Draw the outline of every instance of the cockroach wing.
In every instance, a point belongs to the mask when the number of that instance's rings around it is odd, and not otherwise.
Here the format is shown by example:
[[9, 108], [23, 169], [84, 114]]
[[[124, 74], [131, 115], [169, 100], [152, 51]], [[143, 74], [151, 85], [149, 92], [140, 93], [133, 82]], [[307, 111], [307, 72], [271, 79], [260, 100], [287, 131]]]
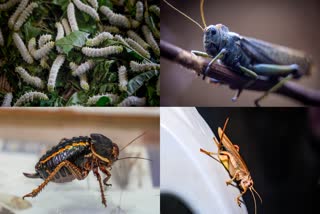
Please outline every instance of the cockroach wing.
[[254, 63], [271, 64], [286, 65], [297, 64], [301, 67], [302, 72], [308, 75], [310, 74], [311, 64], [311, 57], [301, 51], [278, 45], [267, 42], [253, 38], [247, 37], [242, 37], [240, 41], [240, 45], [246, 54], [254, 60]]

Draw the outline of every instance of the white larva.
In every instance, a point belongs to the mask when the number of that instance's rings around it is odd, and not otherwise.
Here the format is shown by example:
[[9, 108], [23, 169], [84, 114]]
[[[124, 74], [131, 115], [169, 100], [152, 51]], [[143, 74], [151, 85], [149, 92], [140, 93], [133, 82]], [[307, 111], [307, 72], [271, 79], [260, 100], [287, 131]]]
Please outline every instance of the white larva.
[[4, 107], [11, 107], [11, 103], [13, 98], [13, 96], [11, 92], [7, 93], [6, 92], [6, 96], [5, 94], [4, 99], [1, 106]]
[[48, 55], [49, 53], [53, 48], [55, 44], [53, 41], [51, 41], [47, 43], [42, 47], [38, 49], [33, 52], [30, 52], [35, 59], [38, 60]]
[[150, 57], [150, 53], [141, 46], [136, 42], [133, 40], [129, 38], [125, 39], [125, 40], [129, 45], [131, 47], [135, 50], [140, 54], [145, 57], [149, 59]]
[[132, 71], [137, 72], [142, 72], [152, 70], [160, 70], [160, 64], [152, 63], [143, 63], [141, 64], [134, 61], [130, 61], [130, 67]]
[[18, 33], [13, 33], [13, 40], [15, 44], [15, 45], [18, 49], [22, 57], [27, 63], [31, 64], [33, 63], [33, 59], [29, 52], [28, 51], [24, 43]]
[[21, 13], [27, 6], [29, 2], [29, 0], [22, 0], [21, 2], [13, 14], [9, 19], [8, 24], [9, 28], [12, 29], [14, 28], [14, 25], [18, 17]]
[[64, 29], [65, 34], [68, 35], [71, 33], [71, 29], [67, 20], [68, 19], [63, 18], [61, 21], [62, 24]]
[[52, 35], [48, 34], [43, 34], [45, 35], [41, 35], [38, 41], [38, 45], [40, 48], [44, 46], [45, 44], [51, 40], [52, 40]]
[[31, 102], [36, 99], [43, 100], [49, 100], [49, 99], [46, 94], [39, 92], [33, 91], [35, 92], [28, 92], [23, 95], [18, 99], [14, 105], [15, 106], [22, 106], [23, 104]]
[[72, 62], [70, 62], [69, 65], [70, 68], [74, 73], [78, 67], [78, 65], [76, 63]]
[[121, 46], [107, 46], [109, 47], [101, 48], [97, 48], [83, 47], [81, 52], [87, 56], [92, 57], [100, 57], [104, 56], [104, 57], [108, 56], [112, 54], [118, 54], [122, 52], [123, 51], [123, 47]]
[[1, 28], [0, 30], [0, 46], [4, 46], [4, 39]]
[[9, 9], [15, 5], [20, 1], [22, 0], [10, 0], [5, 3], [1, 4], [0, 5], [0, 11], [5, 11]]
[[140, 23], [143, 19], [143, 15], [144, 9], [143, 11], [144, 7], [143, 9], [143, 3], [141, 1], [137, 1], [136, 4], [136, 21], [137, 19]]
[[149, 8], [149, 11], [153, 13], [157, 16], [160, 17], [160, 8], [159, 7], [155, 5], [151, 5]]
[[14, 29], [15, 31], [19, 31], [21, 27], [28, 18], [32, 13], [34, 9], [38, 7], [38, 4], [33, 2], [34, 3], [29, 4], [22, 12], [18, 18], [15, 24], [14, 25]]
[[128, 36], [132, 39], [138, 43], [145, 49], [146, 49], [151, 46], [143, 40], [138, 34], [131, 30], [130, 29], [127, 33]]
[[[64, 29], [61, 23], [60, 22], [56, 22], [55, 25], [55, 26], [57, 29], [57, 33], [55, 41], [56, 41], [64, 37]], [[56, 47], [56, 49], [59, 53], [63, 53], [62, 49], [60, 47]]]
[[126, 98], [123, 101], [118, 104], [118, 106], [124, 107], [129, 106], [145, 106], [146, 104], [146, 99], [145, 97], [141, 98], [134, 96], [130, 96]]
[[73, 0], [74, 3], [79, 10], [85, 12], [83, 13], [87, 13], [90, 16], [97, 21], [99, 21], [100, 20], [99, 15], [96, 10], [88, 5], [87, 5], [83, 3], [79, 0]]
[[60, 68], [64, 62], [65, 60], [65, 56], [63, 55], [58, 55], [54, 61], [50, 70], [50, 72], [47, 86], [49, 91], [51, 92], [54, 91], [56, 80], [58, 73], [58, 72]]
[[85, 73], [81, 75], [80, 76], [80, 87], [86, 91], [89, 91], [90, 87], [88, 83], [87, 76]]
[[19, 66], [15, 68], [15, 72], [17, 72], [23, 80], [25, 82], [30, 85], [34, 86], [34, 87], [42, 89], [44, 86], [43, 82], [42, 81], [39, 77], [31, 76], [25, 69], [20, 66]]
[[28, 50], [31, 54], [32, 56], [33, 54], [36, 50], [36, 40], [34, 37], [30, 39], [28, 43]]
[[118, 41], [127, 46], [130, 47], [128, 43], [124, 40], [122, 36], [117, 34], [117, 35], [114, 36], [114, 38], [117, 42]]
[[89, 39], [86, 41], [86, 45], [91, 47], [100, 45], [103, 42], [108, 39], [113, 39], [113, 37], [110, 33], [106, 32], [101, 32], [103, 33], [99, 33], [98, 35], [91, 39]]
[[[87, 60], [87, 61], [79, 65], [72, 73], [73, 76], [80, 76], [90, 70], [94, 68], [95, 64], [96, 63], [92, 60]], [[70, 63], [69, 66], [71, 67]], [[72, 67], [71, 69], [73, 70]]]
[[100, 98], [105, 96], [109, 98], [110, 100], [110, 104], [114, 104], [114, 103], [118, 102], [119, 96], [115, 94], [107, 93], [106, 94], [100, 95], [96, 95], [89, 98], [87, 102], [87, 105], [95, 105]]
[[67, 9], [67, 13], [68, 19], [72, 32], [74, 31], [78, 31], [79, 30], [77, 22], [75, 15], [75, 12], [74, 5], [71, 1], [68, 5]]
[[96, 0], [87, 0], [92, 7], [96, 10], [98, 9], [98, 1]]
[[120, 29], [118, 27], [109, 25], [104, 25], [103, 28], [103, 30], [107, 32], [113, 33], [117, 34], [115, 33], [120, 33]]
[[160, 51], [159, 47], [152, 34], [148, 27], [145, 25], [143, 26], [142, 27], [142, 31], [147, 42], [151, 47], [152, 48], [154, 53], [158, 56], [160, 56]]
[[127, 89], [128, 80], [126, 67], [124, 66], [120, 66], [118, 69], [119, 85], [120, 90], [122, 91], [126, 91]]
[[110, 24], [115, 25], [120, 27], [129, 28], [130, 28], [130, 24], [131, 26], [129, 19], [123, 15], [114, 13], [114, 12], [107, 7], [105, 6], [101, 6], [99, 10], [103, 14], [107, 17], [110, 23]]

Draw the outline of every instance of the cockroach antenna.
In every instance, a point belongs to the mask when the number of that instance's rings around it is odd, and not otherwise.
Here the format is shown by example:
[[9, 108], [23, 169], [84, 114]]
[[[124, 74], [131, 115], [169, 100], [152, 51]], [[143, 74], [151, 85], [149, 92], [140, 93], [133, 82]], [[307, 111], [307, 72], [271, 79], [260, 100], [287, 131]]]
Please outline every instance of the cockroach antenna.
[[[189, 16], [184, 13], [183, 12], [179, 10], [175, 7], [165, 0], [163, 0], [166, 4], [179, 13], [194, 23], [199, 27], [200, 27], [203, 32], [205, 31], [205, 28], [203, 27], [197, 22]], [[203, 20], [205, 26], [206, 28], [204, 17], [203, 15], [202, 21]], [[205, 0], [201, 0], [201, 5], [203, 5], [203, 1]], [[203, 12], [203, 9], [202, 10]]]
[[121, 149], [119, 150], [122, 151], [123, 150], [128, 146], [141, 137], [147, 133], [145, 132], [144, 132], [138, 136], [131, 141]]

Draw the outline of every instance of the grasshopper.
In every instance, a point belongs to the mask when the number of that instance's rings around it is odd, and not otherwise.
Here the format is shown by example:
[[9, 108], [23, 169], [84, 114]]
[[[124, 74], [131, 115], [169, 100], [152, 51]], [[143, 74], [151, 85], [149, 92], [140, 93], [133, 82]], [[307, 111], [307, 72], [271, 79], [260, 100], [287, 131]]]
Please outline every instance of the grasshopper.
[[219, 127], [218, 130], [220, 141], [218, 141], [216, 137], [213, 138], [218, 148], [218, 152], [216, 153], [205, 150], [200, 147], [200, 151], [207, 155], [215, 159], [212, 155], [217, 155], [220, 161], [224, 166], [227, 170], [232, 178], [225, 183], [229, 186], [234, 180], [238, 181], [240, 187], [243, 191], [237, 196], [236, 201], [240, 207], [240, 197], [246, 193], [249, 188], [254, 200], [255, 212], [256, 214], [256, 200], [253, 192], [255, 192], [259, 198], [262, 204], [262, 199], [253, 186], [254, 183], [252, 179], [249, 171], [244, 161], [239, 153], [239, 147], [233, 144], [225, 134], [225, 131], [229, 118], [227, 118], [224, 125], [223, 130]]
[[[231, 68], [231, 70], [250, 78], [249, 81], [239, 88], [232, 101], [236, 101], [239, 97], [243, 89], [249, 87], [258, 79], [269, 81], [275, 81], [275, 85], [255, 101], [256, 106], [259, 106], [259, 101], [265, 98], [268, 94], [277, 90], [282, 87], [285, 82], [294, 78], [297, 79], [304, 75], [309, 75], [311, 68], [311, 58], [303, 52], [253, 38], [242, 36], [236, 33], [229, 31], [228, 27], [222, 24], [211, 25], [207, 26], [204, 16], [204, 0], [201, 0], [200, 5], [200, 11], [202, 20], [204, 27], [202, 26], [190, 17], [173, 6], [165, 0], [162, 0], [172, 8], [196, 24], [204, 33], [203, 39], [205, 52], [197, 51], [193, 50], [192, 53], [198, 56], [210, 58], [211, 60], [203, 73], [203, 79], [205, 79], [212, 64], [220, 60], [227, 66]], [[219, 83], [221, 81], [211, 78], [212, 82]]]

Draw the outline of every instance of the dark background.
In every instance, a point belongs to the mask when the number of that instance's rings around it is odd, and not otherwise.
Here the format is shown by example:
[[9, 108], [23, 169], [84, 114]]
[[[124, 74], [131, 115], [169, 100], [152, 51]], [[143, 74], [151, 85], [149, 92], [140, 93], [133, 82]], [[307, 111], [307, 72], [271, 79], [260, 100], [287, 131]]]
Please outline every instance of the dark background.
[[[320, 1], [314, 0], [269, 0], [265, 1], [257, 0], [206, 0], [204, 4], [204, 11], [207, 25], [221, 23], [229, 27], [230, 31], [236, 32], [242, 35], [256, 38], [277, 44], [304, 51], [312, 56], [315, 66], [320, 67], [320, 41], [319, 43], [320, 33], [319, 23], [320, 17]], [[182, 67], [163, 58], [161, 60], [161, 106], [254, 106], [253, 100], [261, 95], [261, 92], [244, 91], [239, 100], [235, 104], [230, 101], [235, 92], [234, 90], [230, 90], [228, 86], [219, 87], [215, 85], [206, 84], [201, 78], [196, 76], [194, 72], [189, 71]], [[203, 44], [203, 32], [194, 24], [179, 14], [161, 1], [161, 39], [179, 46], [187, 50], [195, 50], [204, 51]], [[185, 1], [187, 0], [167, 0], [173, 5], [190, 16], [202, 25], [200, 15], [199, 4], [199, 0]], [[302, 105], [296, 101], [277, 95], [272, 95], [260, 103], [264, 106], [297, 106]], [[316, 67], [311, 76], [300, 79], [298, 82], [308, 87], [320, 89], [320, 74]]]

